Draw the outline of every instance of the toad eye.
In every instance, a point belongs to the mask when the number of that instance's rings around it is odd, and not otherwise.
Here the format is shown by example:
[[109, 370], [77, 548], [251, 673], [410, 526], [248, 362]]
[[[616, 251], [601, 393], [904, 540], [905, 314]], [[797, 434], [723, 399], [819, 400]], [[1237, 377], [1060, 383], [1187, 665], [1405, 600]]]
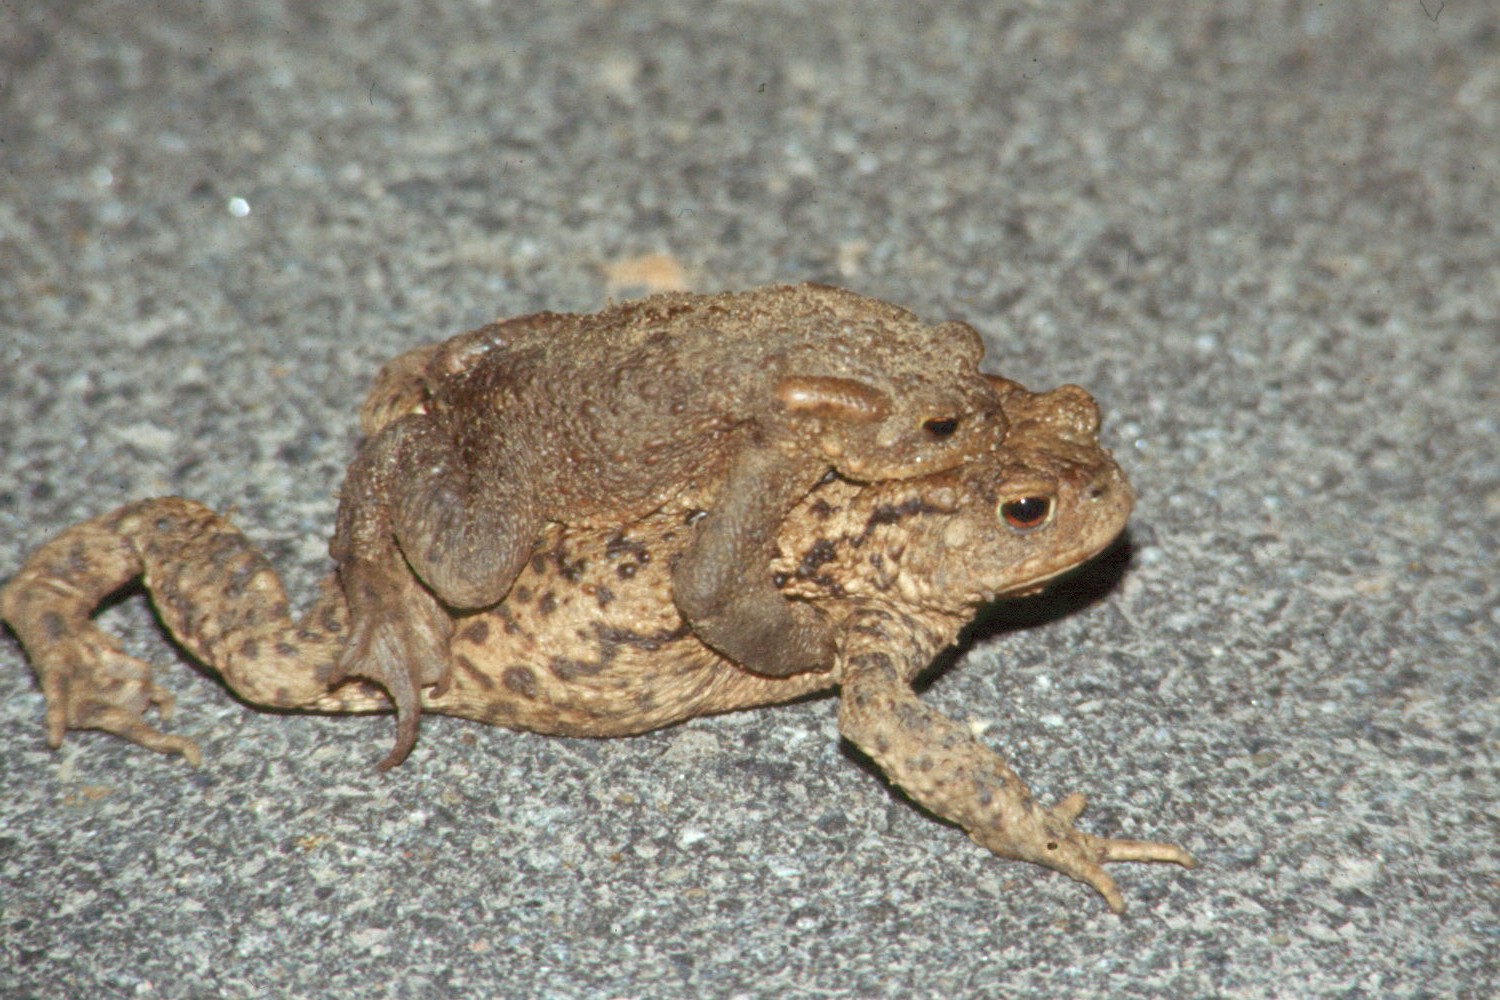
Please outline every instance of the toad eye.
[[922, 425], [923, 429], [932, 437], [936, 439], [943, 439], [952, 436], [957, 430], [959, 423], [959, 417], [947, 417], [945, 418], [933, 418], [925, 420]]
[[1040, 527], [1049, 521], [1053, 512], [1053, 504], [1051, 498], [1044, 496], [1029, 496], [1003, 502], [1000, 506], [1000, 513], [1005, 523], [1014, 530], [1024, 532]]

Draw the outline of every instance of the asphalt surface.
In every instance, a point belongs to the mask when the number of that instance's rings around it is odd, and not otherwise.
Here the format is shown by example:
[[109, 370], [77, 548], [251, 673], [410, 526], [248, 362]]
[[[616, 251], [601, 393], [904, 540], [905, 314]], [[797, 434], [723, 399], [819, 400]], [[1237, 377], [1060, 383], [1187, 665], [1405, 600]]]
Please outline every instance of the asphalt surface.
[[841, 284], [985, 331], [991, 367], [1034, 387], [1079, 382], [1102, 402], [1110, 442], [1141, 496], [1125, 545], [1078, 591], [1005, 611], [923, 694], [946, 714], [978, 724], [1043, 798], [1088, 794], [1087, 830], [1181, 842], [1201, 868], [1116, 867], [1131, 910], [1118, 918], [1078, 883], [990, 855], [895, 795], [838, 742], [833, 699], [705, 720], [628, 741], [565, 741], [430, 718], [408, 763], [379, 775], [390, 720], [281, 716], [250, 711], [166, 643], [142, 599], [125, 593], [101, 617], [180, 699], [170, 728], [202, 739], [201, 770], [90, 732], [46, 748], [41, 698], [15, 638], [0, 634], [0, 988], [6, 997], [1490, 997], [1500, 988], [1500, 450], [1500, 11], [1482, 2], [1099, 4], [571, 3], [208, 3], [10, 4], [0, 11], [0, 578], [61, 527], [129, 500], [174, 492], [231, 510], [305, 600], [320, 576], [358, 399], [382, 359], [504, 314], [583, 308], [674, 281], [705, 291], [808, 278]]

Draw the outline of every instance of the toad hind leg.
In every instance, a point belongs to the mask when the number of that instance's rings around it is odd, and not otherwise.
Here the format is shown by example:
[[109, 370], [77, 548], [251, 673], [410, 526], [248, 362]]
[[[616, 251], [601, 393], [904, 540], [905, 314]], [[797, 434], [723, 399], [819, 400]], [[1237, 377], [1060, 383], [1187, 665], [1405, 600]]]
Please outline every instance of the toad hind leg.
[[217, 672], [238, 696], [257, 705], [289, 709], [366, 711], [388, 709], [388, 702], [372, 688], [350, 686], [330, 694], [326, 679], [346, 625], [342, 598], [330, 584], [298, 625], [290, 619], [284, 591], [272, 567], [228, 521], [198, 503], [168, 496], [134, 503], [67, 529], [34, 553], [0, 592], [0, 615], [11, 625], [29, 655], [47, 703], [48, 743], [57, 748], [68, 729], [100, 729], [162, 753], [179, 753], [195, 766], [202, 758], [193, 740], [160, 732], [145, 721], [145, 712], [154, 705], [164, 719], [171, 713], [172, 697], [152, 680], [150, 665], [127, 655], [90, 618], [102, 599], [139, 577], [166, 627], [183, 647]]
[[1117, 861], [1163, 861], [1194, 868], [1196, 861], [1181, 848], [1163, 843], [1098, 837], [1074, 828], [1073, 821], [1084, 808], [1084, 796], [1072, 794], [1050, 809], [1037, 804], [1027, 787], [999, 756], [975, 739], [966, 729], [917, 700], [888, 651], [897, 646], [886, 616], [868, 616], [849, 633], [849, 647], [843, 654], [839, 723], [842, 734], [868, 755], [919, 804], [964, 829], [975, 842], [1000, 856], [1048, 866], [1096, 889], [1116, 914], [1125, 911], [1124, 898], [1102, 864]]
[[674, 569], [672, 579], [674, 603], [701, 640], [746, 669], [759, 674], [781, 677], [832, 667], [836, 647], [835, 628], [823, 613], [804, 603], [788, 600], [773, 585], [769, 572], [775, 534], [788, 510], [811, 488], [820, 471], [813, 463], [790, 463], [767, 448], [749, 448], [735, 460], [712, 508], [697, 526], [693, 538]]

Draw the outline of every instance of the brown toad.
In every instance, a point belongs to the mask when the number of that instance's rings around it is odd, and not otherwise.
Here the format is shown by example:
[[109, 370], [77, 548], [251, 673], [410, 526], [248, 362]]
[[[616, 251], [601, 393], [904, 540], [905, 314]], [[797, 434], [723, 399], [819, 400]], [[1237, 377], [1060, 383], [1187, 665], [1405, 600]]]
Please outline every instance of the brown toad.
[[[713, 489], [686, 490], [639, 519], [602, 527], [549, 524], [504, 602], [458, 620], [450, 641], [452, 683], [421, 695], [426, 710], [542, 733], [601, 737], [634, 734], [697, 716], [779, 703], [838, 687], [838, 730], [922, 806], [962, 827], [976, 842], [999, 855], [1047, 865], [1094, 887], [1117, 912], [1125, 902], [1102, 863], [1122, 860], [1195, 863], [1173, 845], [1099, 837], [1073, 828], [1085, 801], [1077, 794], [1044, 808], [1000, 758], [962, 726], [920, 703], [909, 685], [986, 601], [1035, 592], [1057, 574], [1093, 556], [1121, 531], [1134, 499], [1124, 476], [1096, 439], [1098, 410], [1084, 390], [1069, 386], [1041, 395], [993, 378], [1011, 427], [1005, 447], [930, 477], [862, 484], [827, 475], [796, 503], [774, 537], [773, 584], [781, 595], [818, 607], [835, 629], [835, 656], [831, 671], [772, 677], [745, 671], [690, 630], [671, 597], [675, 565], [693, 543], [692, 527]], [[0, 594], [0, 611], [27, 649], [47, 700], [48, 742], [57, 747], [68, 729], [99, 728], [198, 764], [201, 753], [189, 738], [161, 733], [143, 718], [149, 706], [168, 714], [173, 699], [152, 681], [150, 666], [127, 655], [89, 619], [100, 599], [139, 577], [172, 635], [250, 704], [320, 712], [374, 712], [393, 707], [381, 688], [359, 679], [328, 688], [348, 630], [348, 608], [332, 577], [302, 620], [294, 622], [275, 570], [226, 519], [189, 500], [164, 498], [139, 502], [68, 529], [35, 553]]]
[[544, 313], [502, 321], [402, 356], [385, 368], [361, 413], [365, 439], [345, 481], [333, 550], [352, 623], [335, 677], [365, 677], [386, 688], [398, 709], [398, 738], [385, 766], [404, 758], [416, 738], [421, 687], [443, 688], [451, 671], [445, 651], [453, 612], [493, 606], [508, 593], [549, 521], [595, 530], [634, 521], [682, 494], [694, 494], [703, 513], [673, 565], [671, 599], [700, 639], [746, 669], [774, 677], [831, 667], [836, 630], [820, 611], [776, 593], [766, 569], [774, 536], [786, 513], [829, 468], [857, 482], [905, 478], [953, 468], [1001, 443], [1005, 419], [997, 397], [977, 370], [984, 344], [975, 330], [957, 321], [929, 327], [898, 307], [836, 288], [800, 284], [713, 295], [667, 293], [588, 315]]

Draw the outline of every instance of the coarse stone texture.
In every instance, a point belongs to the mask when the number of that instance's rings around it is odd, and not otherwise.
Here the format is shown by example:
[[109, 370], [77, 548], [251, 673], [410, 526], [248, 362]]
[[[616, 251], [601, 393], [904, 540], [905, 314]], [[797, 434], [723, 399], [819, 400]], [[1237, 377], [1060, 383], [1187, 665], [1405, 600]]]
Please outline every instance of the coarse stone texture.
[[994, 369], [1037, 389], [1077, 381], [1102, 402], [1106, 436], [1140, 495], [1119, 582], [1002, 609], [924, 697], [944, 713], [976, 723], [1042, 796], [1088, 792], [1084, 829], [1181, 842], [1204, 867], [1117, 869], [1132, 910], [1120, 919], [1073, 881], [992, 856], [889, 792], [837, 742], [833, 700], [706, 720], [632, 740], [562, 740], [432, 719], [406, 765], [377, 775], [391, 720], [257, 715], [183, 664], [135, 598], [102, 613], [180, 698], [174, 728], [203, 740], [202, 770], [87, 732], [46, 750], [40, 696], [14, 639], [0, 635], [0, 996], [1077, 997], [1488, 997], [1500, 990], [1500, 382], [1500, 10], [1478, 2], [1133, 4], [504, 3], [60, 3], [0, 9], [0, 577], [59, 528], [135, 498], [175, 492], [229, 510], [306, 600], [324, 571], [337, 487], [355, 440], [355, 408], [378, 364], [412, 345], [538, 308], [590, 310], [679, 265], [696, 291], [822, 279], [985, 331]]

